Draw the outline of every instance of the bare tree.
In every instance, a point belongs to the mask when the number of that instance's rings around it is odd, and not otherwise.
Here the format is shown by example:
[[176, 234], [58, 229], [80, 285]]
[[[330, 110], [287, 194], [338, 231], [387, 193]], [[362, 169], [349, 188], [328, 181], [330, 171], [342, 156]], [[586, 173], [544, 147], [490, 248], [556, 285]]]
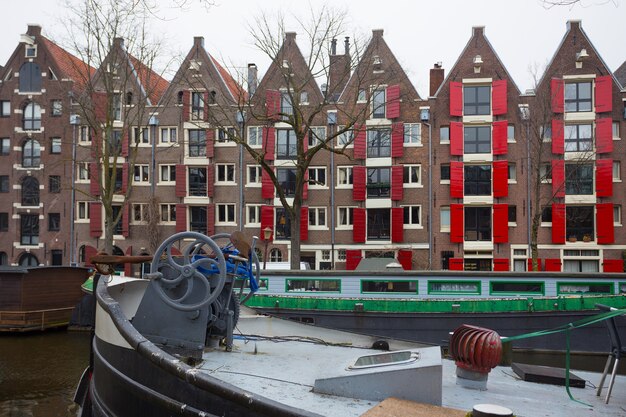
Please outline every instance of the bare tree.
[[[564, 6], [572, 8], [576, 5], [579, 4], [584, 7], [588, 6], [587, 2], [583, 0], [543, 0], [543, 5], [545, 9], [550, 9], [556, 6]], [[610, 3], [617, 7], [619, 3], [618, 0], [595, 0], [591, 1], [592, 5], [604, 5]]]

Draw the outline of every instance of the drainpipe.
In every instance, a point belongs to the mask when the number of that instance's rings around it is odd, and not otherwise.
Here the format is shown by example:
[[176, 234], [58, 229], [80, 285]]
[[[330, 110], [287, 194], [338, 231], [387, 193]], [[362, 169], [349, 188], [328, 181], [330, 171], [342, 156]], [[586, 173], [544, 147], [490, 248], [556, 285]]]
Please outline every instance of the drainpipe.
[[[244, 151], [243, 144], [239, 143], [239, 189], [239, 198], [240, 206], [238, 218], [239, 230], [243, 232], [243, 214], [245, 209], [244, 198]], [[239, 136], [240, 140], [244, 140], [244, 129], [245, 113], [240, 110], [236, 114], [236, 121], [239, 128]]]
[[[335, 227], [336, 223], [335, 192], [335, 180], [334, 171], [335, 167], [334, 163], [335, 155], [331, 150], [330, 159], [330, 203], [331, 237], [331, 269], [335, 271]], [[329, 132], [327, 137], [331, 137], [334, 135], [335, 127], [337, 120], [337, 115], [336, 111], [327, 113], [327, 121]], [[334, 147], [335, 137], [331, 141], [330, 146]]]
[[151, 197], [154, 198], [156, 194], [156, 176], [157, 178], [156, 169], [156, 163], [155, 159], [156, 155], [156, 130], [159, 124], [159, 121], [155, 114], [152, 114], [149, 119], [149, 124], [151, 131], [151, 167], [150, 171], [151, 179]]
[[428, 178], [429, 178], [428, 185], [429, 213], [428, 217], [429, 225], [429, 237], [428, 235], [429, 243], [429, 258], [428, 260], [429, 270], [432, 270], [433, 252], [433, 224], [432, 220], [433, 216], [433, 197], [432, 174], [433, 169], [432, 136], [432, 125], [429, 123], [424, 123], [428, 126], [429, 132], [429, 142], [428, 151], [429, 155]]
[[80, 116], [74, 114], [70, 116], [70, 123], [72, 126], [72, 158], [71, 185], [72, 183], [71, 192], [70, 223], [70, 265], [73, 266], [77, 265], [76, 257], [75, 225], [75, 196], [76, 156], [76, 126], [80, 124]]

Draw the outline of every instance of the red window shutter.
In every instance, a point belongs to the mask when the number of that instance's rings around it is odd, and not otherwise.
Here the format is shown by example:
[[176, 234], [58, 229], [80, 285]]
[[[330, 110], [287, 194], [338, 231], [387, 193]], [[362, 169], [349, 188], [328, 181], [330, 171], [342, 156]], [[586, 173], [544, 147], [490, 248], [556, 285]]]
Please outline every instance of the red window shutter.
[[[130, 277], [132, 273], [132, 264], [128, 263], [125, 263], [124, 266], [124, 272], [125, 276]], [[132, 256], [132, 246], [129, 246], [125, 252], [125, 255], [128, 256]]]
[[399, 201], [403, 199], [403, 188], [404, 182], [403, 173], [404, 167], [401, 165], [391, 166], [391, 199], [395, 201]]
[[508, 125], [508, 121], [503, 120], [493, 122], [492, 131], [492, 141], [493, 155], [505, 155], [508, 150], [507, 136]]
[[266, 116], [271, 120], [275, 120], [279, 119], [280, 115], [281, 105], [281, 95], [280, 91], [274, 90], [266, 90]]
[[215, 212], [215, 204], [207, 204], [207, 230], [206, 235], [211, 236], [215, 235], [215, 221], [216, 217]]
[[404, 250], [400, 249], [399, 251], [398, 249], [398, 256], [397, 254], [398, 261], [402, 266], [404, 270], [412, 270], [412, 251], [410, 250]]
[[597, 244], [610, 244], [614, 243], [614, 220], [613, 203], [602, 203], [600, 204], [596, 204], [596, 210]]
[[354, 159], [365, 159], [367, 154], [367, 149], [366, 130], [365, 126], [361, 125], [354, 125]]
[[403, 242], [404, 238], [403, 234], [404, 218], [404, 208], [400, 207], [391, 208], [391, 241], [394, 243], [399, 243]]
[[404, 149], [404, 125], [402, 122], [392, 123], [391, 142], [391, 157], [402, 157]]
[[107, 92], [92, 92], [92, 100], [94, 116], [95, 121], [99, 123], [103, 123], [106, 121], [107, 111]]
[[609, 75], [603, 76], [596, 77], [595, 82], [595, 109], [596, 113], [612, 112], [612, 77]]
[[509, 259], [503, 258], [499, 258], [501, 259], [493, 259], [493, 270], [496, 271], [509, 271], [510, 269], [509, 263]]
[[273, 161], [275, 158], [275, 151], [276, 137], [275, 128], [271, 127], [263, 127], [263, 148], [265, 151], [264, 160], [269, 161]]
[[565, 197], [565, 165], [564, 160], [552, 160], [551, 164], [552, 166], [552, 192], [554, 197]]
[[361, 250], [346, 250], [346, 270], [355, 270], [362, 259]]
[[366, 239], [366, 209], [362, 208], [353, 208], [353, 241], [356, 243], [365, 243]]
[[303, 241], [307, 241], [308, 239], [309, 223], [309, 208], [307, 207], [301, 207], [300, 220], [300, 240]]
[[450, 133], [450, 154], [454, 156], [462, 156], [464, 152], [464, 135], [463, 124], [460, 122], [450, 122], [449, 135]]
[[90, 237], [100, 237], [102, 233], [102, 206], [100, 202], [89, 202], [90, 227]]
[[596, 161], [596, 197], [611, 197], [613, 194], [613, 179], [612, 175], [613, 159], [600, 159]]
[[[260, 232], [261, 240], [265, 240], [264, 234], [264, 230], [269, 227], [273, 232], [275, 228], [274, 219], [274, 206], [264, 205], [266, 206], [261, 206], [261, 230]], [[272, 241], [273, 239], [273, 233], [272, 233], [269, 240]]]
[[91, 258], [97, 255], [98, 251], [95, 247], [89, 245], [85, 245], [85, 249], [84, 254], [85, 257], [84, 262], [85, 266], [93, 266], [92, 261], [91, 263]]
[[215, 133], [215, 129], [206, 129], [205, 133], [206, 145], [206, 157], [209, 158], [213, 158], [214, 156]]
[[507, 243], [509, 239], [508, 220], [508, 204], [493, 204], [493, 239], [494, 243]]
[[508, 196], [508, 161], [505, 160], [493, 161], [493, 196], [499, 198]]
[[203, 119], [204, 121], [208, 121], [209, 117], [208, 119], [209, 105], [208, 107], [209, 99], [209, 94], [208, 92], [204, 92], [203, 95], [204, 106], [203, 107]]
[[555, 113], [564, 113], [564, 83], [563, 79], [551, 78], [551, 97], [552, 111]]
[[305, 178], [303, 185], [302, 192], [302, 198], [303, 200], [307, 200], [308, 198], [308, 184], [309, 178], [308, 169], [307, 172], [304, 174]]
[[394, 119], [400, 117], [400, 85], [391, 85], [387, 87], [386, 96], [387, 94], [386, 111], [386, 117], [389, 119]]
[[122, 185], [121, 192], [125, 194], [127, 191], [129, 179], [129, 163], [123, 163], [122, 166]]
[[94, 158], [99, 158], [102, 156], [101, 135], [102, 132], [99, 130], [95, 131], [95, 129], [91, 128], [90, 131], [90, 136], [92, 144], [91, 145], [91, 157]]
[[128, 157], [129, 155], [129, 134], [128, 129], [123, 129], [122, 136], [121, 153], [120, 153], [122, 157]]
[[[528, 271], [533, 271], [533, 265], [532, 258], [529, 258], [528, 261]], [[538, 258], [537, 261], [537, 271], [542, 271], [542, 263], [541, 259]]]
[[271, 178], [269, 173], [264, 169], [262, 169], [262, 198], [265, 199], [273, 199], [274, 197], [274, 184]]
[[552, 142], [552, 154], [564, 154], [564, 124], [563, 120], [553, 119], [552, 122], [552, 136], [551, 140]]
[[207, 197], [213, 197], [214, 195], [215, 173], [215, 166], [211, 165], [207, 165], [207, 174], [206, 178], [207, 182]]
[[464, 243], [464, 208], [462, 204], [450, 204], [450, 243]]
[[450, 198], [463, 198], [464, 192], [464, 166], [463, 162], [453, 161], [450, 164]]
[[128, 204], [125, 204], [122, 210], [122, 236], [127, 237], [129, 237], [129, 227], [130, 207], [130, 203], [126, 203]]
[[559, 244], [565, 243], [566, 225], [566, 210], [564, 204], [556, 203], [552, 203], [552, 243]]
[[355, 166], [352, 168], [353, 184], [353, 201], [365, 201], [366, 195], [366, 166]]
[[456, 271], [463, 271], [464, 269], [464, 259], [462, 258], [450, 258], [449, 261], [449, 270]]
[[624, 272], [624, 261], [621, 259], [604, 259], [603, 262], [603, 272], [616, 273], [620, 273]]
[[600, 154], [605, 153], [611, 153], [613, 150], [612, 123], [613, 122], [611, 118], [601, 118], [596, 120], [595, 132], [596, 136], [596, 152]]
[[463, 106], [462, 89], [463, 87], [461, 82], [450, 82], [450, 116], [463, 116]]
[[92, 196], [100, 196], [100, 176], [98, 167], [98, 163], [89, 163], [90, 185], [90, 192]]
[[185, 90], [183, 91], [182, 110], [182, 114], [183, 122], [191, 120], [190, 119], [191, 94], [189, 90]]
[[185, 197], [187, 194], [187, 188], [186, 184], [187, 170], [185, 165], [181, 164], [176, 165], [176, 174], [175, 181], [176, 179], [175, 189], [175, 193], [176, 197]]
[[187, 209], [186, 211], [187, 206], [184, 204], [176, 204], [176, 222], [175, 229], [176, 233], [183, 232], [187, 230]]
[[507, 93], [507, 80], [506, 79], [500, 80], [493, 81], [492, 86], [492, 112], [493, 116], [506, 114], [508, 110]]
[[561, 271], [562, 264], [561, 259], [545, 259], [545, 271], [550, 272], [561, 272]]

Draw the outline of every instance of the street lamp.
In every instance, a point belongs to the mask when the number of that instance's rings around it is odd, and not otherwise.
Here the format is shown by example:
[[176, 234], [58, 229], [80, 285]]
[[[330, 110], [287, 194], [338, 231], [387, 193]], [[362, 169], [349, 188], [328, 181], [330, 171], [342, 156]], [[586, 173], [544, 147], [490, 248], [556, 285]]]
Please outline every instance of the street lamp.
[[271, 237], [273, 232], [272, 228], [268, 226], [269, 227], [267, 227], [263, 229], [264, 241], [265, 246], [264, 249], [264, 256], [263, 260], [264, 260], [263, 268], [265, 271], [266, 267], [268, 254], [268, 243]]

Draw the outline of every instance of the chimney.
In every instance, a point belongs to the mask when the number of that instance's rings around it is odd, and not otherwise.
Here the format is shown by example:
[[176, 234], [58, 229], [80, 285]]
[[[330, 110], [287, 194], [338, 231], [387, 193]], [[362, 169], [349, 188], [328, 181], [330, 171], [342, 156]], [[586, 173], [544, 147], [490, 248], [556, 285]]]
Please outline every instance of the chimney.
[[257, 87], [258, 83], [257, 76], [257, 68], [256, 64], [252, 63], [248, 63], [248, 73], [247, 78], [248, 88], [248, 92], [249, 96], [253, 96], [255, 94]]
[[336, 38], [333, 38], [331, 42], [331, 55], [336, 55], [336, 50], [337, 42]]
[[331, 47], [330, 65], [329, 74], [328, 85], [326, 85], [326, 91], [322, 91], [325, 96], [326, 92], [330, 93], [329, 100], [333, 102], [336, 101], [343, 90], [351, 74], [349, 46], [349, 37], [346, 36], [344, 42], [344, 55], [336, 55], [336, 44]]
[[347, 36], [346, 35], [344, 42], [344, 54], [349, 57], [350, 53], [350, 38]]
[[117, 37], [113, 39], [113, 46], [115, 47], [119, 47], [123, 48], [124, 46], [124, 38], [118, 37]]
[[37, 37], [41, 35], [41, 26], [37, 24], [28, 24], [27, 29], [27, 34], [34, 37]]
[[434, 96], [444, 80], [444, 75], [445, 71], [442, 67], [442, 62], [436, 62], [431, 70], [430, 68], [430, 97]]
[[196, 36], [198, 37], [194, 37], [194, 46], [199, 47], [204, 47], [204, 37], [200, 36]]
[[295, 42], [296, 34], [296, 32], [285, 32], [285, 43], [290, 43]]
[[375, 29], [373, 30], [372, 31], [372, 37], [374, 38], [378, 37], [382, 37], [383, 36], [384, 30], [382, 29]]

